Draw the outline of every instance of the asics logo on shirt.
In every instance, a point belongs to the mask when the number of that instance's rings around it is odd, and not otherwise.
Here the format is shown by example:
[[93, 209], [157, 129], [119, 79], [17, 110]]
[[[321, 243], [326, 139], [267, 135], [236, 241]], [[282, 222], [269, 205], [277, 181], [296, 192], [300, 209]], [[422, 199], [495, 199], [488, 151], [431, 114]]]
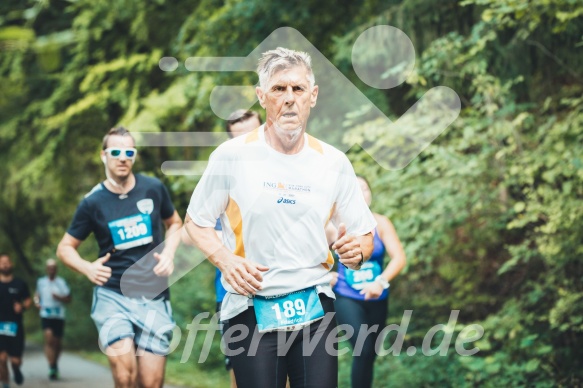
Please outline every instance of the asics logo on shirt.
[[296, 200], [287, 199], [282, 197], [277, 200], [277, 203], [290, 204], [292, 205], [296, 203]]

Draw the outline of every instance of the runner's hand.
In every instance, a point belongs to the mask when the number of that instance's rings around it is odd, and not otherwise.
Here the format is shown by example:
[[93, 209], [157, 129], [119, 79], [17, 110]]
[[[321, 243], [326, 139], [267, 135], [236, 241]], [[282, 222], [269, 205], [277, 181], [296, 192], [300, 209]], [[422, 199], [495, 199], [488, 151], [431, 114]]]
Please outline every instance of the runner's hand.
[[90, 281], [95, 284], [101, 286], [106, 283], [111, 276], [112, 272], [111, 268], [103, 265], [104, 263], [108, 261], [111, 255], [109, 252], [105, 256], [101, 257], [87, 266], [85, 274]]
[[174, 257], [169, 255], [163, 251], [159, 254], [154, 252], [154, 258], [159, 262], [153, 269], [154, 273], [158, 276], [169, 276], [173, 273], [174, 269]]
[[362, 251], [358, 239], [354, 236], [346, 235], [346, 227], [344, 223], [340, 223], [338, 230], [338, 239], [332, 244], [332, 248], [337, 253], [340, 263], [351, 269], [359, 269], [362, 258]]
[[14, 302], [13, 306], [15, 314], [19, 314], [23, 312], [23, 307], [22, 303], [16, 302]]
[[332, 276], [332, 280], [330, 282], [330, 286], [333, 287], [335, 286], [338, 280], [338, 273], [333, 271], [331, 272], [330, 272]]
[[267, 267], [247, 260], [235, 255], [234, 254], [225, 265], [220, 268], [223, 277], [233, 288], [236, 292], [244, 296], [255, 295], [258, 290], [261, 290], [262, 287], [260, 282], [263, 280], [261, 273], [270, 269]]
[[377, 299], [380, 297], [384, 290], [381, 284], [375, 281], [370, 283], [360, 291], [360, 295], [364, 295], [365, 300], [373, 299]]

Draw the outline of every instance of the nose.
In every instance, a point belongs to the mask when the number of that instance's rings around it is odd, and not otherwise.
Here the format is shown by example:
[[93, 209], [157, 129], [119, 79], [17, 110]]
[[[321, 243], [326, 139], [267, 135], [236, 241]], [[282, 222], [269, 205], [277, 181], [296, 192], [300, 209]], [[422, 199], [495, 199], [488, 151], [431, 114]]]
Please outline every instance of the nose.
[[292, 87], [290, 85], [286, 90], [285, 94], [284, 95], [284, 100], [285, 104], [289, 105], [293, 104], [294, 100], [294, 96]]

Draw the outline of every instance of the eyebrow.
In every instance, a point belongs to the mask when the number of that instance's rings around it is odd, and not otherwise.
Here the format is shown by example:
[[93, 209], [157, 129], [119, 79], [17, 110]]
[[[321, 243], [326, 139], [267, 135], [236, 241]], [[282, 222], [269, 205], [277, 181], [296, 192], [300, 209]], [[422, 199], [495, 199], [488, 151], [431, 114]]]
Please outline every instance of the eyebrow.
[[307, 90], [309, 83], [305, 83], [301, 82], [300, 83], [290, 82], [278, 82], [274, 84], [273, 84], [270, 89], [273, 90], [274, 88], [281, 87], [286, 87], [289, 85], [293, 86], [291, 88], [300, 87]]

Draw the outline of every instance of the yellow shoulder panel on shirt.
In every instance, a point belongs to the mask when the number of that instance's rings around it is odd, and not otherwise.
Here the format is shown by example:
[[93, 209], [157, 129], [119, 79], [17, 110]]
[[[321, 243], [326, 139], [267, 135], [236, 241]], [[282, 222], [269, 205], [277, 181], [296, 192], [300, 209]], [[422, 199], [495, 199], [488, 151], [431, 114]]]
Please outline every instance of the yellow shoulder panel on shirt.
[[332, 254], [329, 250], [326, 262], [322, 263], [321, 263], [323, 267], [329, 270], [333, 267], [334, 263], [334, 259]]
[[245, 144], [260, 140], [259, 139], [259, 127], [254, 130], [248, 133], [246, 138], [245, 140]]
[[238, 256], [245, 258], [245, 251], [243, 239], [242, 226], [242, 218], [239, 206], [233, 199], [234, 198], [229, 197], [229, 201], [225, 213], [228, 217], [231, 228], [233, 230], [235, 237], [235, 249], [233, 253]]
[[330, 220], [336, 209], [336, 202], [334, 202], [332, 208], [330, 210], [328, 218], [324, 226], [328, 225], [327, 224]]
[[308, 145], [313, 149], [321, 154], [323, 154], [323, 148], [321, 144], [317, 139], [310, 135], [307, 135], [308, 139]]
[[[331, 252], [329, 250], [326, 262], [322, 263], [323, 267], [329, 270], [333, 267], [334, 263], [334, 258]], [[335, 202], [330, 210], [328, 218], [324, 226], [325, 228], [335, 211], [336, 207], [336, 202]]]

